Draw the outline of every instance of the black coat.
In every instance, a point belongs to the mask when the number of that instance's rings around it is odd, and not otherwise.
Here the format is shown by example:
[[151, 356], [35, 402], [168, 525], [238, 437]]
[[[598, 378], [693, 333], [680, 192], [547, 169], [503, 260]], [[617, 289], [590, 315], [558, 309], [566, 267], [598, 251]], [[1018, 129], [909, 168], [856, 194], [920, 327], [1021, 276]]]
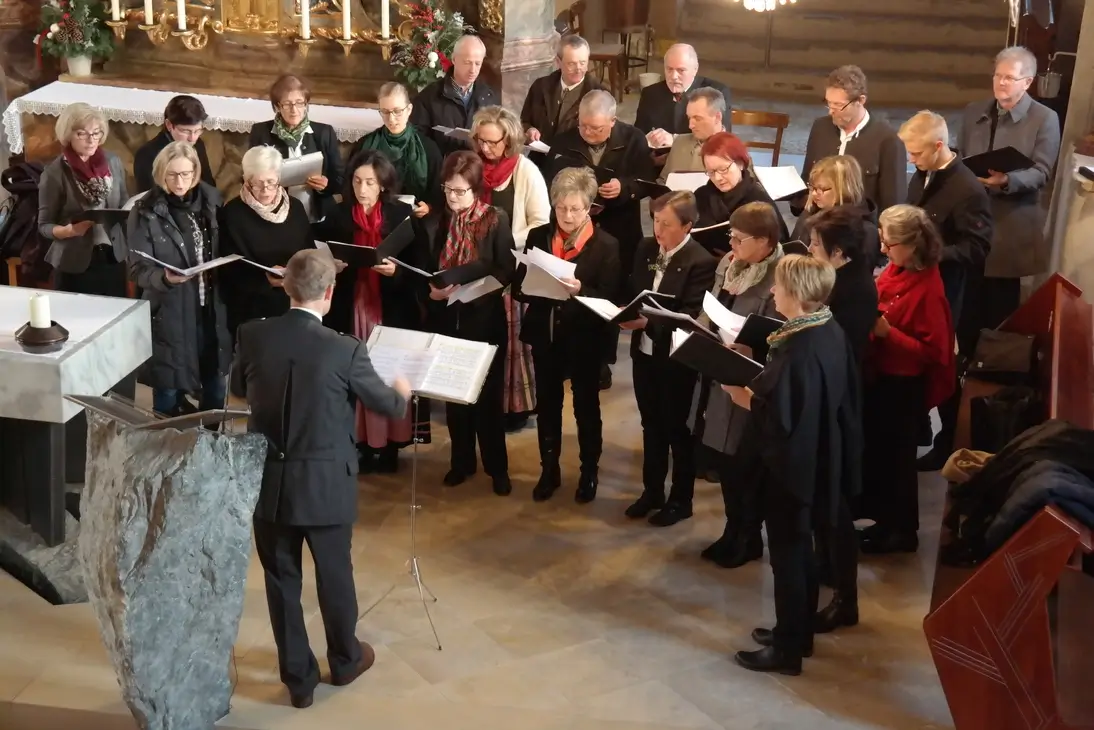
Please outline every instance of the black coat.
[[[165, 147], [173, 141], [171, 134], [164, 128], [160, 133], [140, 147], [134, 155], [133, 170], [136, 185], [133, 194], [138, 194], [149, 190], [155, 185], [152, 172], [155, 158]], [[206, 148], [203, 140], [199, 138], [193, 145], [201, 167], [201, 181], [213, 187], [217, 187], [213, 170], [208, 158]]]
[[[301, 201], [288, 196], [289, 212], [283, 223], [275, 223], [264, 220], [241, 198], [235, 198], [220, 209], [221, 255], [239, 254], [250, 260], [267, 267], [284, 266], [296, 252], [314, 247], [308, 216]], [[264, 271], [249, 265], [229, 265], [218, 271], [222, 298], [227, 308], [227, 320], [229, 331], [234, 335], [239, 325], [245, 321], [277, 316], [285, 313], [289, 307], [289, 300], [283, 289], [271, 285]]]
[[[628, 248], [632, 251], [643, 236], [641, 215], [641, 199], [646, 195], [637, 180], [653, 180], [654, 175], [645, 136], [634, 126], [617, 121], [608, 140], [599, 166], [613, 170], [621, 185], [621, 192], [617, 197], [609, 200], [598, 198], [596, 202], [604, 208], [594, 219], [598, 226], [618, 241], [622, 251]], [[557, 172], [574, 164], [573, 159], [584, 160], [592, 168], [588, 155], [588, 147], [576, 128], [558, 135], [552, 148], [553, 157], [546, 179], [549, 189]], [[626, 262], [627, 255], [620, 257]]]
[[724, 95], [727, 109], [723, 123], [726, 131], [731, 131], [731, 92], [728, 86], [718, 81], [706, 77], [696, 76], [688, 91], [681, 95], [680, 100], [674, 100], [673, 95], [666, 84], [662, 81], [647, 87], [641, 91], [638, 107], [636, 113], [635, 126], [646, 134], [654, 129], [659, 128], [674, 134], [685, 134], [690, 132], [686, 111], [688, 92], [705, 87], [716, 89]]
[[467, 148], [462, 142], [446, 136], [434, 130], [435, 126], [470, 129], [475, 112], [484, 107], [501, 104], [501, 97], [480, 77], [473, 85], [468, 103], [464, 104], [453, 88], [450, 71], [446, 76], [431, 83], [422, 89], [412, 101], [413, 105], [410, 122], [418, 127], [423, 134], [432, 138], [444, 156], [456, 151]]
[[[342, 193], [344, 181], [344, 169], [339, 141], [332, 126], [327, 124], [311, 121], [312, 134], [305, 134], [302, 140], [301, 151], [302, 155], [310, 154], [318, 151], [323, 154], [323, 175], [328, 181], [327, 187], [321, 191], [312, 191], [314, 210], [309, 212], [318, 220], [328, 214], [335, 204], [334, 195]], [[264, 145], [271, 145], [278, 149], [286, 159], [289, 155], [289, 150], [285, 142], [273, 134], [274, 119], [252, 125], [248, 142], [248, 148]]]
[[[423, 301], [427, 301], [427, 317], [428, 329], [445, 335], [489, 343], [503, 348], [508, 338], [506, 314], [502, 299], [502, 289], [466, 303], [449, 304], [445, 301], [436, 301], [428, 298], [428, 283], [420, 280], [419, 288]], [[459, 268], [455, 283], [465, 284], [487, 276], [494, 276], [505, 288], [515, 276], [516, 260], [512, 253], [514, 245], [510, 220], [503, 210], [492, 207], [493, 214], [483, 218], [480, 231], [475, 237], [478, 244], [478, 259]], [[441, 214], [428, 216], [424, 221], [425, 239], [427, 243], [425, 271], [441, 271], [439, 260], [445, 244], [449, 222], [447, 208]]]
[[[410, 329], [421, 329], [423, 322], [423, 313], [420, 295], [420, 276], [398, 266], [393, 277], [379, 276], [381, 297], [382, 323], [388, 326]], [[338, 332], [354, 334], [354, 290], [360, 268], [350, 264], [337, 277], [330, 310], [324, 319], [324, 324]], [[317, 239], [353, 243], [356, 226], [352, 218], [352, 204], [342, 201], [327, 218], [313, 227]], [[411, 206], [394, 199], [381, 200], [381, 237], [387, 236], [396, 226], [411, 215]], [[425, 263], [424, 253], [420, 249], [425, 241], [415, 240], [395, 258], [418, 268]], [[417, 219], [412, 219], [417, 229]]]
[[828, 301], [833, 317], [843, 330], [855, 358], [856, 363], [861, 365], [867, 349], [871, 333], [877, 319], [878, 294], [873, 276], [872, 259], [854, 258], [836, 270], [836, 279]]
[[[887, 257], [881, 252], [878, 227], [879, 210], [872, 200], [867, 199], [858, 205], [845, 207], [855, 207], [859, 212], [863, 230], [863, 240], [861, 252], [850, 251], [846, 246], [839, 246], [849, 256], [864, 257], [870, 264], [871, 268], [887, 265], [888, 261]], [[817, 211], [810, 212], [804, 211], [797, 219], [789, 240], [797, 240], [809, 246], [812, 227], [809, 220]]]
[[[728, 221], [734, 211], [745, 204], [753, 202], [762, 202], [775, 205], [767, 192], [748, 171], [744, 171], [740, 182], [728, 192], [722, 193], [711, 180], [696, 190], [695, 195], [699, 218], [696, 227], [705, 227]], [[721, 257], [730, 251], [729, 239], [730, 229], [726, 227], [693, 233], [693, 237], [711, 254]], [[778, 217], [780, 228], [780, 243], [789, 240], [787, 227], [781, 213]]]
[[[520, 117], [525, 129], [533, 127], [540, 131], [542, 140], [547, 145], [552, 145], [557, 134], [577, 128], [578, 119], [578, 104], [574, 105], [568, 114], [559, 119], [559, 106], [561, 102], [561, 71], [557, 71], [533, 81], [527, 93]], [[591, 91], [604, 89], [602, 85], [594, 76], [586, 74], [578, 92], [582, 98]]]
[[[563, 301], [537, 297], [528, 297], [519, 293], [527, 268], [519, 266], [512, 286], [516, 299], [529, 303], [521, 322], [520, 340], [534, 348], [548, 346], [554, 341], [565, 341], [572, 345], [571, 353], [575, 355], [588, 356], [589, 343], [599, 342], [614, 347], [614, 339], [605, 337], [610, 327], [615, 327], [574, 299]], [[576, 266], [574, 278], [581, 282], [580, 296], [615, 300], [618, 296], [622, 278], [620, 270], [618, 241], [596, 227], [592, 235], [578, 255], [572, 259]], [[552, 241], [556, 228], [553, 221], [529, 231], [525, 249], [537, 248], [552, 254]]]
[[323, 326], [318, 317], [304, 310], [292, 310], [277, 318], [246, 323], [239, 329], [236, 361], [233, 371], [233, 392], [245, 396], [251, 411], [247, 430], [264, 434], [269, 442], [261, 489], [254, 515], [257, 519], [286, 525], [319, 526], [351, 524], [356, 520], [358, 499], [358, 459], [355, 434], [355, 410], [358, 399], [365, 408], [395, 419], [404, 415], [408, 403], [374, 373], [365, 345], [352, 336], [343, 336]]
[[[163, 267], [135, 253], [141, 251], [167, 264], [181, 268], [188, 268], [198, 263], [169, 210], [165, 192], [158, 186], [137, 202], [129, 216], [127, 230], [129, 276], [150, 303], [151, 312], [152, 356], [141, 368], [139, 381], [154, 388], [175, 389], [191, 392], [201, 389], [202, 375], [199, 361], [203, 343], [198, 340], [198, 322], [203, 313], [199, 301], [199, 282], [197, 277], [178, 285], [166, 282]], [[219, 272], [215, 269], [205, 273], [206, 288], [206, 306], [211, 306], [215, 317], [219, 373], [226, 373], [230, 362], [230, 340], [226, 322], [226, 309], [221, 298]], [[203, 218], [212, 239], [207, 244], [213, 258], [220, 256], [219, 231], [217, 210], [221, 201], [220, 192], [204, 183], [199, 184], [204, 203]], [[247, 266], [238, 262], [229, 266]]]
[[[663, 276], [657, 291], [675, 297], [662, 303], [668, 308], [695, 317], [699, 315], [705, 295], [713, 285], [718, 260], [712, 256], [695, 240], [691, 239], [687, 244], [673, 255]], [[662, 249], [654, 238], [646, 238], [638, 245], [630, 285], [631, 297], [644, 290], [652, 290], [655, 274], [653, 267]], [[635, 330], [632, 334], [631, 351], [632, 356], [638, 351], [643, 331], [649, 336], [653, 343], [653, 356], [667, 358], [671, 342], [671, 334], [674, 328], [651, 320], [644, 330]]]
[[773, 489], [785, 499], [813, 508], [814, 521], [824, 518], [834, 525], [841, 495], [851, 498], [861, 491], [862, 438], [859, 384], [850, 349], [842, 330], [833, 319], [824, 324], [799, 331], [774, 351], [763, 371], [749, 386], [753, 393], [751, 404], [752, 422], [765, 474], [765, 488]]
[[960, 158], [955, 158], [946, 168], [932, 173], [928, 185], [925, 171], [917, 170], [909, 182], [908, 203], [924, 208], [938, 228], [944, 243], [940, 267], [957, 264], [976, 270], [982, 270], [991, 245], [993, 226], [989, 197], [983, 185]]

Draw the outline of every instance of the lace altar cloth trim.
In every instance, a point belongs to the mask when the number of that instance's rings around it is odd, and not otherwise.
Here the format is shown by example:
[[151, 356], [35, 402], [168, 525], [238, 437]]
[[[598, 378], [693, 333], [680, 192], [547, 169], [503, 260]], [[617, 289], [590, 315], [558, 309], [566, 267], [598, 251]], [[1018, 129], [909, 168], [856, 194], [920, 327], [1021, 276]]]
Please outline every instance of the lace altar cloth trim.
[[[109, 121], [157, 126], [164, 124], [163, 110], [171, 98], [183, 92], [161, 91], [65, 82], [54, 82], [12, 101], [1, 117], [12, 154], [23, 152], [24, 142], [21, 126], [21, 114], [58, 116], [68, 104], [84, 101], [101, 109]], [[269, 102], [265, 100], [192, 93], [202, 102], [208, 115], [204, 125], [206, 129], [247, 134], [254, 123], [272, 119], [272, 110]], [[312, 105], [309, 109], [310, 120], [332, 125], [338, 138], [344, 142], [351, 142], [380, 127], [382, 122], [377, 110], [321, 105]]]

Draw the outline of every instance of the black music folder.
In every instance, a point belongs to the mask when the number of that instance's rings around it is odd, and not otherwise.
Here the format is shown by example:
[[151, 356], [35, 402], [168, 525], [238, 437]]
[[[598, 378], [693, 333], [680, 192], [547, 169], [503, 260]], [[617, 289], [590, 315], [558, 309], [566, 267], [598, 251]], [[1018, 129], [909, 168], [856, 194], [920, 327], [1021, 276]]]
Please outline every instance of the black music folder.
[[646, 305], [641, 307], [641, 315], [652, 321], [656, 321], [673, 328], [677, 328], [693, 334], [698, 334], [711, 339], [717, 342], [721, 341], [718, 335], [689, 315], [667, 309], [663, 307]]
[[1029, 158], [1013, 147], [1009, 146], [962, 158], [964, 164], [980, 178], [988, 178], [992, 170], [1003, 173], [1009, 173], [1014, 171], [1033, 167], [1035, 163]]
[[745, 387], [763, 371], [763, 365], [716, 341], [705, 337], [689, 334], [682, 337], [682, 341], [677, 341], [669, 357], [720, 384]]
[[358, 268], [370, 268], [379, 264], [385, 259], [398, 256], [415, 239], [415, 232], [410, 218], [408, 217], [395, 227], [376, 248], [371, 248], [338, 241], [326, 241], [328, 249], [334, 257]]
[[74, 217], [73, 222], [90, 221], [96, 224], [101, 225], [109, 229], [116, 225], [126, 226], [130, 211], [126, 209], [90, 209], [82, 212]]
[[650, 290], [644, 290], [627, 304], [621, 307], [606, 299], [576, 295], [573, 299], [584, 305], [609, 323], [617, 325], [641, 318], [641, 307], [654, 298], [668, 300], [673, 299], [674, 295], [664, 294]]
[[759, 362], [766, 361], [768, 350], [767, 338], [785, 323], [782, 321], [756, 314], [750, 314], [733, 342], [749, 347], [752, 351], [753, 359]]
[[635, 179], [640, 189], [640, 193], [639, 198], [648, 197], [652, 200], [673, 191], [669, 186], [653, 181], [649, 181], [641, 179]]
[[484, 277], [480, 261], [471, 263], [436, 272], [429, 277], [429, 282], [438, 289], [453, 285], [463, 285]]

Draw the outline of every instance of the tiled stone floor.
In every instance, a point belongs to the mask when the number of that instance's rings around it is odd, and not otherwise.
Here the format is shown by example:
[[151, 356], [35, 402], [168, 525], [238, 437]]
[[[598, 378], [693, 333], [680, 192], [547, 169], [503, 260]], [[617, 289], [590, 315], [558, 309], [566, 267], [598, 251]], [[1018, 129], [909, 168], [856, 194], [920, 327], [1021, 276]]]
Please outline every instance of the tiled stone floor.
[[[700, 482], [694, 518], [666, 530], [624, 520], [622, 509], [636, 494], [640, 433], [626, 356], [616, 368], [616, 386], [604, 394], [606, 433], [600, 497], [588, 506], [571, 501], [576, 472], [576, 444], [572, 420], [567, 425], [564, 457], [566, 485], [549, 504], [534, 504], [529, 496], [539, 470], [534, 427], [508, 440], [515, 490], [509, 498], [495, 497], [482, 475], [454, 490], [439, 485], [447, 464], [446, 431], [435, 425], [435, 444], [420, 448], [419, 554], [426, 584], [440, 600], [430, 606], [444, 649], [438, 652], [421, 604], [404, 566], [409, 550], [409, 461], [395, 477], [361, 479], [361, 512], [355, 533], [354, 562], [362, 612], [394, 584], [397, 589], [359, 622], [358, 635], [376, 646], [377, 665], [353, 685], [338, 690], [321, 684], [311, 710], [293, 710], [279, 680], [258, 561], [252, 560], [235, 660], [238, 681], [230, 714], [217, 727], [248, 729], [345, 728], [480, 730], [667, 730], [671, 728], [746, 730], [906, 730], [952, 726], [920, 627], [929, 601], [942, 488], [937, 476], [922, 480], [923, 533], [919, 555], [867, 560], [860, 569], [862, 624], [818, 640], [817, 651], [799, 678], [756, 675], [734, 666], [731, 653], [750, 646], [749, 631], [772, 621], [771, 578], [766, 561], [728, 572], [700, 561], [698, 551], [721, 532], [721, 507], [717, 486]], [[88, 606], [51, 607], [0, 573], [0, 727], [9, 730], [132, 728]], [[310, 570], [304, 597], [314, 649], [320, 658], [326, 652]]]

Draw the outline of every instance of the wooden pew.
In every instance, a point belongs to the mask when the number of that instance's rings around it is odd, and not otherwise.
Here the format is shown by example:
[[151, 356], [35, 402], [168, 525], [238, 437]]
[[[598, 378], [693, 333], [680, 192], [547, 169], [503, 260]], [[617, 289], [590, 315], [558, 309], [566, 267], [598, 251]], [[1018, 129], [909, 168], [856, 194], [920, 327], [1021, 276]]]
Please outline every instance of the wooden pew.
[[[937, 564], [930, 612], [924, 621], [924, 630], [957, 730], [1071, 730], [1094, 727], [1094, 693], [1089, 690], [1089, 678], [1094, 675], [1094, 579], [1078, 570], [1081, 556], [1094, 548], [1090, 532], [1056, 509], [1046, 507], [983, 564], [969, 569]], [[1038, 384], [1045, 401], [1046, 417], [1065, 420], [1085, 428], [1094, 428], [1094, 308], [1084, 301], [1078, 288], [1057, 273], [999, 328], [1035, 336]], [[997, 391], [1001, 386], [967, 377], [965, 382], [954, 448], [969, 446], [969, 399]], [[1055, 622], [1049, 612], [1050, 595], [1055, 606]], [[942, 545], [950, 538], [943, 526]]]

